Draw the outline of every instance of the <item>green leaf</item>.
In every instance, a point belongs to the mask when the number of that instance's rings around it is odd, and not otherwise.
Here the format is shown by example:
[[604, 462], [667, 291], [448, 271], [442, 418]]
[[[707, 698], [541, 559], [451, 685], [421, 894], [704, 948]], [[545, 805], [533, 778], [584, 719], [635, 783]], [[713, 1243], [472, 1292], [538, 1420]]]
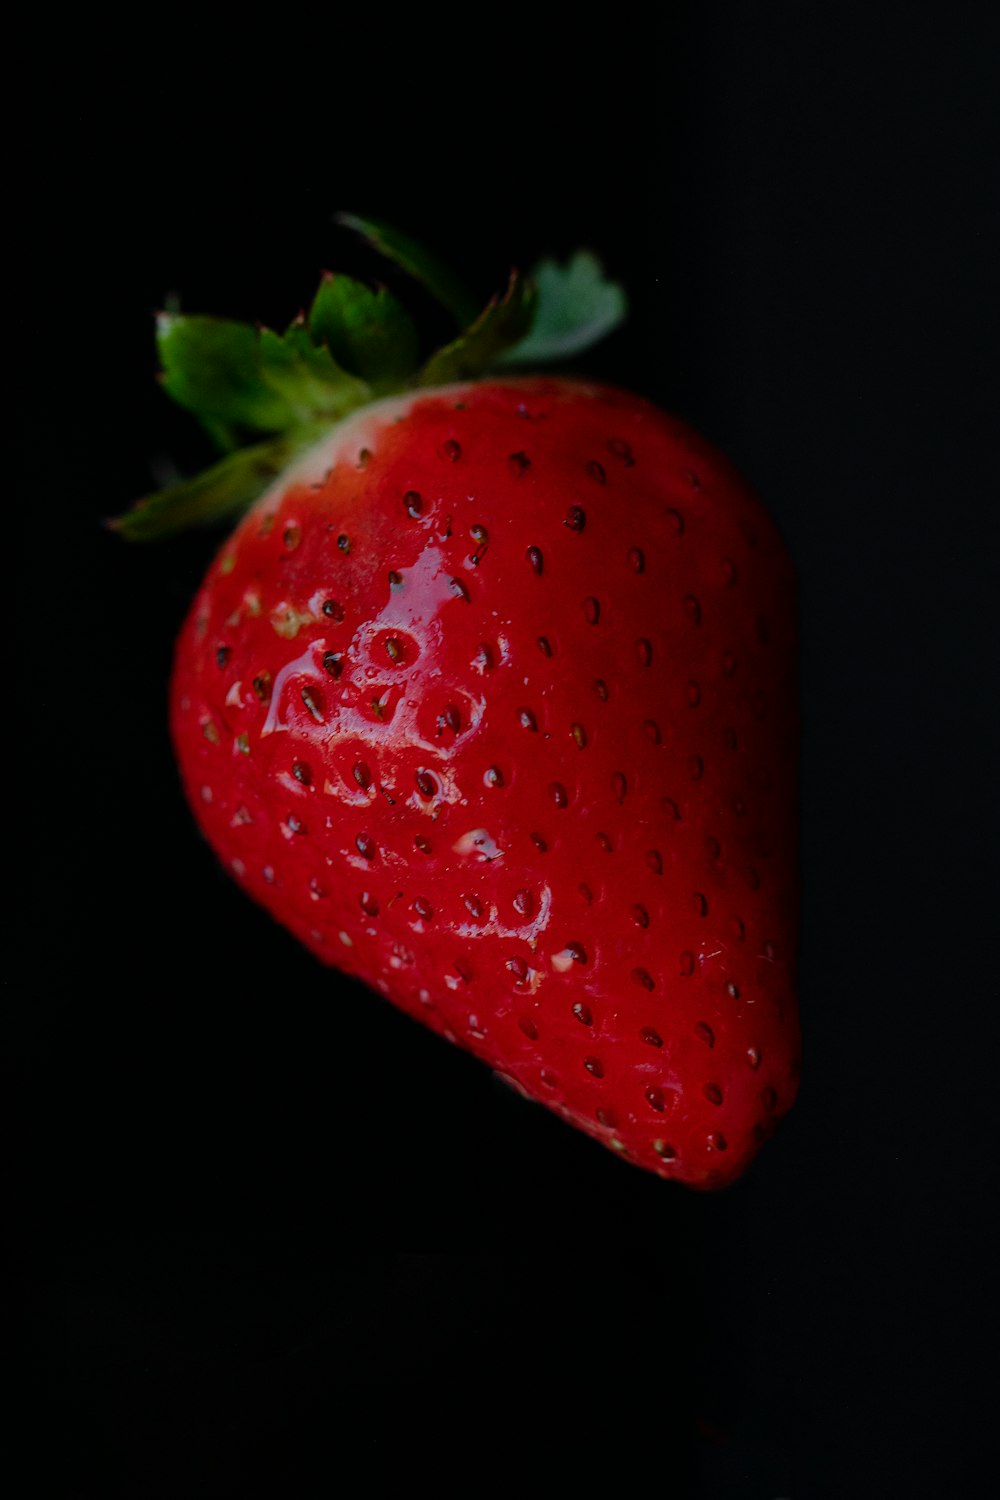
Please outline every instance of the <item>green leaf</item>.
[[268, 329], [261, 329], [259, 335], [261, 366], [267, 384], [285, 399], [295, 423], [304, 423], [323, 415], [334, 420], [372, 399], [372, 387], [338, 367], [327, 347], [317, 347], [311, 340], [305, 320], [299, 319], [290, 326], [283, 337]]
[[626, 295], [620, 284], [605, 279], [600, 261], [591, 251], [582, 250], [575, 253], [565, 267], [550, 259], [540, 262], [531, 275], [538, 288], [538, 308], [531, 330], [521, 342], [503, 351], [494, 363], [505, 365], [547, 363], [564, 360], [593, 345], [620, 325], [627, 313]]
[[413, 372], [417, 364], [418, 350], [417, 334], [412, 320], [395, 298], [384, 287], [374, 291], [354, 278], [326, 273], [308, 315], [308, 328], [314, 342], [326, 345], [334, 360], [347, 371], [376, 385], [383, 382], [395, 384]]
[[420, 374], [418, 383], [422, 385], [438, 385], [473, 377], [497, 361], [505, 349], [523, 339], [532, 325], [537, 299], [536, 287], [514, 270], [511, 275], [507, 290], [502, 300], [494, 297], [468, 330], [432, 356]]
[[262, 373], [258, 331], [247, 324], [208, 317], [160, 313], [157, 322], [157, 346], [162, 368], [162, 385], [167, 394], [180, 405], [197, 416], [214, 441], [227, 448], [235, 445], [238, 430], [257, 432], [282, 432], [294, 420], [286, 397], [269, 385]]
[[420, 282], [441, 305], [452, 314], [460, 327], [465, 328], [476, 319], [480, 304], [453, 270], [436, 256], [409, 236], [383, 222], [347, 213], [336, 215], [337, 222], [358, 232], [378, 251]]
[[176, 484], [140, 500], [124, 515], [108, 523], [110, 527], [128, 540], [153, 540], [176, 533], [195, 525], [205, 525], [242, 512], [281, 474], [295, 455], [321, 434], [321, 429], [303, 429], [293, 438], [283, 438], [256, 445], [227, 456], [195, 478]]

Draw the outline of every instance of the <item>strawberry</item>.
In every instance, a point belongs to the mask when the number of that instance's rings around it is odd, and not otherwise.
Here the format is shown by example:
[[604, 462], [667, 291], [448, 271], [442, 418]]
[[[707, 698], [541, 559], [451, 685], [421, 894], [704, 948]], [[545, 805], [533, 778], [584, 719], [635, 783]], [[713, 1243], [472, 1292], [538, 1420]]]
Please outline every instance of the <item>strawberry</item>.
[[[211, 320], [168, 315], [159, 327], [166, 386], [230, 452], [206, 477], [153, 497], [117, 523], [126, 535], [149, 535], [251, 503], [207, 574], [177, 644], [171, 726], [185, 789], [203, 832], [235, 880], [321, 960], [359, 978], [416, 1019], [480, 1057], [518, 1089], [637, 1165], [701, 1188], [739, 1176], [795, 1096], [799, 1045], [792, 975], [795, 941], [795, 626], [792, 566], [769, 517], [727, 463], [688, 428], [633, 394], [578, 380], [514, 373], [467, 379], [473, 371], [566, 355], [621, 316], [621, 298], [588, 257], [520, 279], [416, 376], [413, 326], [389, 293], [326, 277], [311, 311], [282, 336]], [[435, 262], [383, 225], [360, 224], [369, 237], [468, 322], [468, 298]]]

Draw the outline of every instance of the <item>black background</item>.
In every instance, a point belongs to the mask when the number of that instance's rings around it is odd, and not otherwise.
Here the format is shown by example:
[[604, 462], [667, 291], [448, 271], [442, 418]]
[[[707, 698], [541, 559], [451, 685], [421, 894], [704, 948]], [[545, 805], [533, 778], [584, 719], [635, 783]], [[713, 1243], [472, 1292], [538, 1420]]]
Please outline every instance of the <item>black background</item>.
[[[984, 1289], [995, 1138], [995, 647], [991, 526], [996, 503], [997, 30], [994, 6], [799, 5], [787, 1], [602, 13], [381, 16], [292, 7], [226, 34], [171, 9], [101, 32], [94, 17], [32, 36], [18, 70], [30, 102], [13, 146], [25, 274], [11, 289], [23, 478], [7, 785], [25, 852], [12, 867], [20, 894], [6, 985], [14, 1111], [7, 1142], [19, 1366], [38, 1494], [90, 1499], [369, 1494], [382, 1479], [472, 1495], [486, 1484], [764, 1500], [961, 1494], [986, 1448]], [[205, 537], [131, 550], [99, 526], [163, 474], [163, 455], [189, 468], [205, 457], [198, 437], [155, 389], [150, 312], [175, 290], [186, 307], [280, 323], [310, 297], [319, 268], [374, 269], [329, 215], [341, 206], [386, 216], [459, 259], [485, 294], [513, 261], [590, 242], [631, 289], [633, 317], [591, 365], [681, 413], [736, 460], [770, 505], [799, 564], [803, 639], [804, 1084], [797, 1108], [741, 1185], [699, 1197], [632, 1170], [494, 1082], [484, 1069], [320, 967], [227, 882], [198, 838], [180, 796], [164, 725], [171, 642], [211, 549]]]

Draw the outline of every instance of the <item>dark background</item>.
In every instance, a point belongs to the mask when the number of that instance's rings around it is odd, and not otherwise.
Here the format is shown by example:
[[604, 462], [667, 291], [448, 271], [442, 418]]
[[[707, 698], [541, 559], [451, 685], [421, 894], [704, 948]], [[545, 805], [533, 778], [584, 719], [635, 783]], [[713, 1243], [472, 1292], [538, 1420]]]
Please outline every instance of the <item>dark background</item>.
[[[173, 10], [143, 12], [143, 34], [54, 21], [15, 65], [30, 103], [13, 145], [24, 275], [8, 287], [23, 456], [7, 793], [23, 841], [13, 868], [20, 901], [6, 973], [12, 1124], [6, 1139], [18, 1377], [38, 1494], [92, 1500], [367, 1494], [386, 1479], [473, 1495], [486, 1485], [756, 1499], [959, 1495], [987, 1449], [985, 1290], [995, 1137], [996, 741], [993, 520], [997, 502], [997, 29], [994, 6], [789, 3], [594, 13], [428, 17], [287, 7], [226, 36]], [[371, 997], [323, 970], [228, 883], [197, 836], [179, 793], [164, 723], [172, 639], [213, 545], [205, 536], [131, 551], [100, 527], [174, 462], [200, 462], [200, 440], [154, 388], [151, 311], [175, 290], [186, 307], [281, 323], [310, 297], [320, 267], [373, 268], [329, 218], [341, 206], [386, 216], [460, 259], [485, 294], [513, 261], [590, 242], [631, 289], [633, 317], [592, 366], [686, 416], [745, 470], [777, 518], [800, 568], [803, 642], [804, 1087], [795, 1110], [744, 1182], [719, 1196], [697, 1196], [630, 1169]]]

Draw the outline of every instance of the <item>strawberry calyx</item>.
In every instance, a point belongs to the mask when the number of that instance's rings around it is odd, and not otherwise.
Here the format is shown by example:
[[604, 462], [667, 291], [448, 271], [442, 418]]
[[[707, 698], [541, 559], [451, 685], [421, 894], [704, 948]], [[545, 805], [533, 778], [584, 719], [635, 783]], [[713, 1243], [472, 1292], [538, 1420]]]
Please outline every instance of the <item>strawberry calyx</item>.
[[129, 540], [150, 540], [236, 516], [252, 504], [297, 457], [351, 412], [388, 395], [476, 378], [489, 372], [555, 364], [582, 352], [617, 327], [627, 312], [623, 288], [605, 278], [599, 261], [590, 251], [577, 251], [564, 266], [546, 259], [528, 277], [513, 269], [506, 288], [477, 313], [475, 299], [444, 263], [409, 237], [378, 221], [340, 214], [339, 222], [363, 235], [370, 245], [423, 285], [458, 325], [455, 338], [422, 359], [418, 329], [393, 292], [341, 274], [325, 273], [308, 312], [295, 318], [284, 333], [237, 321], [171, 311], [158, 315], [156, 337], [163, 391], [195, 417], [223, 456], [202, 474], [146, 496], [109, 525]]

